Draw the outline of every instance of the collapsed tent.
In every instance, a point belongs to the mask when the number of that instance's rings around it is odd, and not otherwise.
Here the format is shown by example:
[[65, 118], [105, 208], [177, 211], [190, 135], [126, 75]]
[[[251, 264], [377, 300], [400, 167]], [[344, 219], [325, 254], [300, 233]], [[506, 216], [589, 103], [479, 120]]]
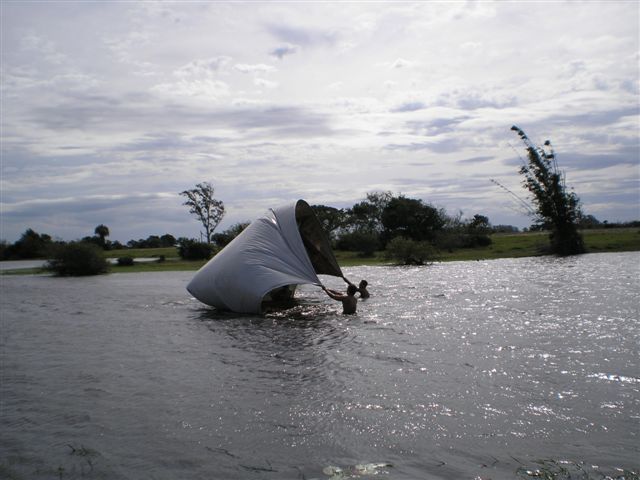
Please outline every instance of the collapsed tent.
[[254, 221], [239, 235], [198, 271], [186, 289], [201, 302], [222, 309], [242, 313], [261, 313], [263, 301], [292, 295], [297, 284], [321, 284], [317, 274], [323, 274], [342, 277], [342, 273], [320, 223], [308, 203], [302, 199], [292, 204], [271, 210], [264, 216]]

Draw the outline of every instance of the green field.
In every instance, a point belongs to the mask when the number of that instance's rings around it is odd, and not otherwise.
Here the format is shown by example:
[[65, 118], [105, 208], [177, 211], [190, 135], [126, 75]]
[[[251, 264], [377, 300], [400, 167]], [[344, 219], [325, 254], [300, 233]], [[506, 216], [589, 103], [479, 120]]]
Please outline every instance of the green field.
[[[491, 236], [492, 244], [487, 247], [438, 252], [435, 261], [457, 261], [538, 256], [543, 255], [548, 242], [548, 233], [519, 233], [515, 234], [495, 234]], [[114, 250], [105, 252], [105, 258], [116, 258], [128, 256], [135, 258], [158, 257], [158, 262], [138, 262], [131, 266], [112, 265], [111, 273], [178, 271], [194, 271], [204, 265], [205, 261], [187, 261], [180, 259], [176, 248], [167, 248]], [[634, 251], [640, 251], [640, 229], [634, 228], [610, 229], [588, 230], [582, 232], [588, 253]], [[335, 251], [336, 257], [342, 267], [365, 265], [383, 265], [391, 263], [381, 251], [372, 257], [361, 257], [357, 252]], [[30, 269], [26, 270], [3, 270], [2, 275], [43, 273], [43, 269]], [[161, 256], [165, 259], [160, 261]]]

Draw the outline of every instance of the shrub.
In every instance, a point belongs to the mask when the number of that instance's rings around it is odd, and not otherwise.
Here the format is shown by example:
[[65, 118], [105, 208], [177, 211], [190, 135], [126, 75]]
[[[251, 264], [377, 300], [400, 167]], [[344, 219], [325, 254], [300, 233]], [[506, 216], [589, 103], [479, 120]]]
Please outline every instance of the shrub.
[[182, 239], [178, 249], [180, 257], [185, 260], [197, 260], [208, 259], [212, 257], [214, 252], [214, 247], [207, 243], [196, 241], [197, 240]]
[[117, 259], [117, 264], [120, 266], [133, 266], [134, 264], [134, 258], [130, 256], [125, 256]]
[[46, 268], [58, 275], [63, 276], [81, 276], [101, 274], [109, 271], [109, 264], [103, 256], [100, 248], [95, 245], [81, 242], [77, 243], [73, 242], [59, 247], [52, 258], [47, 264]]
[[379, 248], [380, 244], [377, 234], [370, 232], [359, 231], [342, 234], [336, 243], [337, 250], [354, 251], [360, 252], [360, 255], [364, 257], [369, 257], [374, 255], [375, 251]]
[[428, 262], [433, 260], [434, 256], [434, 248], [428, 241], [417, 241], [401, 237], [395, 237], [387, 244], [386, 251], [387, 258], [391, 258], [404, 265], [423, 265]]
[[436, 239], [435, 245], [438, 249], [445, 250], [452, 253], [455, 249], [466, 248], [475, 248], [486, 247], [492, 244], [492, 240], [487, 234], [473, 233], [443, 232], [438, 235]]

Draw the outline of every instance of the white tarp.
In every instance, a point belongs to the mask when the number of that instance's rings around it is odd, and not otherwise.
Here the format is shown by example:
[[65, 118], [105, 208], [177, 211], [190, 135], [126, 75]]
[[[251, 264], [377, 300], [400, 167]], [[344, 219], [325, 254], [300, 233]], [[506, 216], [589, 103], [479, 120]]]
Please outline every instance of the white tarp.
[[289, 285], [306, 284], [321, 284], [316, 272], [342, 275], [326, 240], [322, 238], [337, 270], [332, 273], [322, 271], [313, 265], [302, 238], [299, 225], [303, 214], [308, 218], [310, 214], [315, 224], [313, 228], [319, 227], [319, 223], [306, 202], [300, 200], [293, 204], [270, 210], [265, 216], [254, 221], [239, 235], [198, 271], [187, 287], [188, 291], [201, 302], [222, 309], [243, 313], [260, 313], [263, 297], [273, 289]]

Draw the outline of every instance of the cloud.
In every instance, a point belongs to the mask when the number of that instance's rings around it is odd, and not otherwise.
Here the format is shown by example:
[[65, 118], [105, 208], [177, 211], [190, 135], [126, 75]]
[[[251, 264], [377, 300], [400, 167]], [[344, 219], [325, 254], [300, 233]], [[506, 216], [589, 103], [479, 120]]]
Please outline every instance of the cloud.
[[417, 63], [403, 58], [399, 58], [392, 62], [390, 66], [390, 67], [394, 69], [401, 69], [408, 68], [416, 66]]
[[179, 78], [196, 78], [209, 77], [218, 72], [231, 62], [231, 58], [227, 56], [218, 56], [205, 59], [200, 59], [192, 61], [182, 66], [173, 72]]
[[419, 151], [426, 150], [436, 153], [448, 153], [455, 152], [461, 148], [462, 144], [460, 140], [456, 138], [444, 138], [442, 139], [435, 139], [430, 141], [412, 142], [404, 144], [389, 144], [384, 148], [391, 150]]
[[[630, 176], [637, 179], [638, 145], [638, 28], [636, 5], [623, 2], [581, 5], [578, 23], [573, 6], [560, 2], [548, 4], [488, 3], [390, 3], [382, 9], [371, 3], [199, 3], [53, 2], [10, 2], [2, 8], [2, 131], [1, 201], [15, 213], [0, 218], [3, 235], [11, 240], [28, 226], [47, 225], [46, 233], [75, 237], [90, 234], [97, 223], [113, 222], [120, 232], [196, 234], [199, 228], [176, 199], [143, 197], [161, 192], [177, 192], [211, 178], [234, 215], [253, 218], [268, 206], [299, 196], [345, 205], [372, 189], [402, 189], [403, 193], [457, 209], [472, 197], [481, 213], [486, 208], [494, 223], [513, 216], [485, 176], [517, 185], [519, 160], [510, 145], [519, 142], [509, 129], [516, 122], [533, 138], [550, 138], [578, 194], [612, 219], [631, 212], [620, 207], [624, 198], [637, 203], [637, 197], [628, 192]], [[76, 215], [66, 199], [80, 199], [96, 209]], [[41, 201], [56, 206], [41, 217], [28, 201]], [[128, 203], [117, 196], [134, 194]], [[619, 199], [607, 194], [625, 191]]]
[[513, 107], [518, 105], [518, 98], [512, 91], [501, 91], [493, 89], [479, 89], [475, 87], [470, 87], [465, 89], [455, 89], [441, 93], [435, 102], [437, 105], [453, 107], [466, 111], [470, 111], [482, 108], [490, 108], [503, 109], [509, 107]]
[[421, 110], [427, 108], [427, 106], [424, 102], [416, 101], [411, 102], [407, 102], [400, 105], [391, 109], [391, 111], [395, 113], [410, 112]]
[[205, 97], [211, 100], [217, 100], [230, 95], [230, 86], [226, 82], [219, 80], [208, 78], [203, 79], [194, 79], [190, 80], [182, 79], [177, 82], [163, 83], [156, 85], [150, 89], [153, 92], [165, 96]]
[[273, 66], [259, 63], [261, 64], [235, 64], [234, 69], [242, 73], [253, 74], [264, 74], [273, 72], [277, 71], [277, 68]]
[[299, 46], [288, 43], [280, 45], [274, 49], [270, 51], [270, 55], [274, 56], [282, 60], [286, 56], [296, 54], [299, 50]]
[[259, 87], [269, 88], [270, 89], [276, 88], [280, 85], [276, 82], [261, 78], [255, 78], [254, 80], [254, 84]]
[[435, 137], [447, 133], [453, 133], [460, 125], [471, 117], [466, 115], [455, 116], [457, 117], [448, 118], [444, 116], [433, 118], [426, 120], [415, 120], [407, 121], [405, 124], [407, 128], [413, 135]]
[[288, 44], [310, 47], [321, 45], [327, 46], [335, 43], [337, 39], [337, 35], [332, 31], [325, 31], [317, 28], [303, 27], [296, 27], [291, 25], [275, 24], [267, 25], [267, 31], [279, 40]]
[[457, 163], [462, 164], [474, 164], [472, 165], [484, 163], [494, 159], [494, 157], [490, 156], [480, 156], [476, 157], [468, 158], [457, 160]]
[[636, 147], [621, 149], [614, 153], [588, 154], [572, 152], [562, 153], [558, 154], [558, 160], [560, 168], [598, 170], [624, 165], [637, 166], [640, 160], [640, 149]]

